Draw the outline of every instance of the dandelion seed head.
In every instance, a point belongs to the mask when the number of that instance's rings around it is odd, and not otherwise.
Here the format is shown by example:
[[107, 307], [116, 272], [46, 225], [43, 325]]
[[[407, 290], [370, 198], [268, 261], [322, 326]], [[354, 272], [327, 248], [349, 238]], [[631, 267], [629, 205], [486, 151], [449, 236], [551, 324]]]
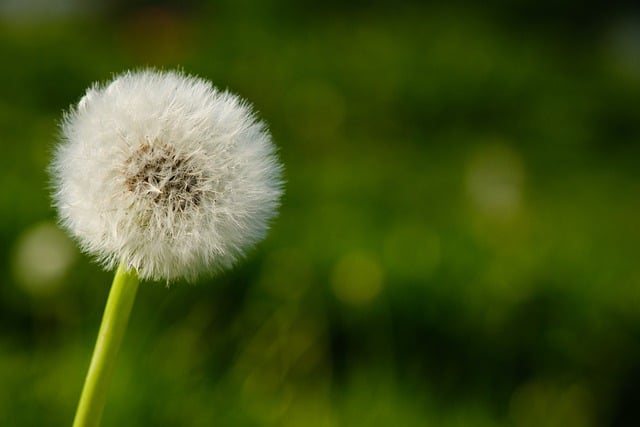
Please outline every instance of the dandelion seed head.
[[51, 167], [54, 186], [54, 203], [58, 210], [61, 223], [80, 244], [83, 250], [93, 255], [108, 269], [123, 261], [135, 269], [142, 278], [172, 281], [182, 277], [193, 279], [203, 273], [217, 271], [231, 266], [252, 246], [263, 238], [277, 210], [282, 191], [282, 169], [265, 125], [257, 119], [249, 106], [233, 94], [217, 90], [207, 81], [180, 73], [145, 70], [121, 74], [105, 86], [97, 84], [90, 88], [78, 104], [67, 112], [63, 121], [61, 142], [57, 147]]

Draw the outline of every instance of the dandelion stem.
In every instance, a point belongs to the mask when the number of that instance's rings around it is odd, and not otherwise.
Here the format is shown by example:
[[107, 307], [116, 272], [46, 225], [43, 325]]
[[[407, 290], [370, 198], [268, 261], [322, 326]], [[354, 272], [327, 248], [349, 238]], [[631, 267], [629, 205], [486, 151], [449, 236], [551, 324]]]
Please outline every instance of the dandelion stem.
[[112, 373], [118, 351], [124, 335], [139, 283], [138, 274], [133, 270], [128, 270], [125, 265], [121, 264], [116, 272], [106, 305], [95, 347], [74, 420], [73, 427], [94, 427], [99, 425], [100, 420], [105, 402], [110, 378]]

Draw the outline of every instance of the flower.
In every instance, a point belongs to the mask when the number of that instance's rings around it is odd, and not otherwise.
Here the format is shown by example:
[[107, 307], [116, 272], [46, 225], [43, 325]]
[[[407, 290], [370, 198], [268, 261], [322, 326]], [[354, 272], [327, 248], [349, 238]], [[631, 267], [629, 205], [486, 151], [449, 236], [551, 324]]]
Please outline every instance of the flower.
[[215, 272], [232, 265], [250, 247], [263, 238], [278, 207], [282, 191], [282, 169], [264, 123], [258, 121], [248, 104], [229, 92], [221, 92], [205, 80], [173, 71], [144, 70], [121, 74], [105, 85], [95, 84], [65, 116], [62, 125], [62, 138], [56, 149], [51, 167], [54, 190], [54, 201], [61, 223], [79, 243], [84, 251], [95, 256], [109, 270], [122, 262], [135, 269], [141, 278], [170, 281], [183, 277], [192, 280], [203, 273]]

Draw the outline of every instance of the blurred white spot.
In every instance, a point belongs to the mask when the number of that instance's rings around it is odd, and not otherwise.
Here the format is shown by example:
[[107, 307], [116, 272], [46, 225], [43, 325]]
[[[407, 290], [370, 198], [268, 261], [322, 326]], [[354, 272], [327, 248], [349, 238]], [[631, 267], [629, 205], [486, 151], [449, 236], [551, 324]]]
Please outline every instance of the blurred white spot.
[[357, 305], [362, 305], [371, 301], [379, 294], [382, 289], [383, 273], [378, 263], [369, 256], [358, 252], [354, 252], [343, 257], [336, 265], [333, 271], [332, 278], [332, 285], [335, 295], [342, 301], [348, 304]]
[[465, 182], [466, 190], [475, 209], [486, 216], [498, 219], [508, 219], [517, 214], [522, 202], [524, 171], [520, 157], [512, 150], [505, 146], [490, 146], [478, 151], [472, 158], [467, 167]]
[[632, 76], [637, 76], [640, 71], [640, 15], [636, 14], [631, 14], [619, 20], [613, 26], [609, 38], [609, 48], [617, 64], [618, 64]]
[[35, 295], [44, 295], [53, 293], [63, 284], [61, 280], [69, 269], [76, 256], [75, 246], [67, 236], [53, 222], [43, 222], [35, 225], [25, 231], [19, 238], [14, 248], [13, 271], [16, 281], [29, 293]]

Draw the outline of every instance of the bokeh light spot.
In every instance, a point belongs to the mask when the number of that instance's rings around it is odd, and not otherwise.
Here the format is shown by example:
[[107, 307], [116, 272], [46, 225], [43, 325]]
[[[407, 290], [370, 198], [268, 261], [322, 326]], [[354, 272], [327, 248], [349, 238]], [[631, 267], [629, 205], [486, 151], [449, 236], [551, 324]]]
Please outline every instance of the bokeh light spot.
[[62, 284], [62, 280], [77, 255], [73, 242], [52, 222], [44, 222], [35, 225], [25, 231], [18, 239], [14, 247], [13, 272], [16, 282], [29, 293], [35, 296], [49, 295], [56, 292]]
[[358, 252], [354, 252], [345, 256], [338, 262], [334, 268], [332, 278], [332, 285], [335, 295], [343, 302], [353, 305], [362, 305], [368, 303], [374, 299], [382, 290], [383, 274], [381, 267], [373, 258], [366, 254]]
[[473, 155], [467, 166], [465, 181], [466, 191], [476, 211], [488, 217], [496, 219], [510, 219], [517, 214], [521, 206], [523, 194], [524, 169], [520, 157], [510, 147], [500, 145], [485, 147]]

